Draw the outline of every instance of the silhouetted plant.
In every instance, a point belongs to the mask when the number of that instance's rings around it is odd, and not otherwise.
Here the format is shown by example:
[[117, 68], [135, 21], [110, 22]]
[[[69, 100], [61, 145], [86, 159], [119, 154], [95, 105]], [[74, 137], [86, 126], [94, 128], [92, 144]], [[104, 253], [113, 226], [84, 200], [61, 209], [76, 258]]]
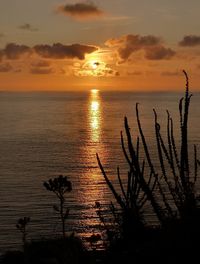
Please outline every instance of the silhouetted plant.
[[[160, 131], [160, 126], [157, 120], [157, 114], [154, 109], [155, 121], [155, 126], [157, 145], [159, 159], [163, 177], [173, 199], [175, 205], [177, 209], [176, 214], [183, 222], [188, 220], [188, 217], [194, 220], [193, 218], [196, 214], [198, 209], [197, 203], [198, 201], [196, 193], [195, 186], [197, 179], [199, 161], [197, 158], [197, 149], [195, 144], [194, 147], [194, 155], [192, 158], [195, 165], [191, 165], [188, 155], [189, 150], [188, 137], [188, 121], [190, 101], [192, 95], [189, 92], [189, 84], [187, 72], [183, 71], [186, 79], [186, 89], [184, 98], [181, 98], [179, 104], [180, 123], [181, 139], [180, 153], [178, 156], [178, 151], [176, 145], [174, 137], [173, 124], [173, 120], [167, 110], [167, 143], [164, 143], [164, 141]], [[170, 169], [172, 177], [169, 177], [169, 170]], [[167, 170], [167, 163], [169, 167]]]
[[22, 217], [24, 218], [20, 218], [17, 223], [16, 226], [16, 227], [22, 234], [22, 240], [24, 247], [26, 243], [27, 231], [27, 226], [30, 221], [30, 218], [28, 217]]
[[[57, 238], [43, 239], [31, 241], [31, 243], [27, 244], [26, 249], [26, 263], [32, 264], [41, 263], [52, 263], [67, 264], [90, 263], [89, 257], [85, 247], [81, 239], [73, 235], [67, 236], [64, 238]], [[16, 262], [11, 262], [14, 263]]]
[[64, 209], [65, 198], [65, 194], [66, 192], [70, 192], [72, 189], [72, 185], [70, 181], [68, 180], [66, 176], [60, 175], [58, 177], [53, 179], [49, 179], [48, 181], [43, 183], [44, 186], [47, 190], [52, 192], [55, 193], [55, 194], [59, 200], [59, 206], [55, 205], [53, 207], [55, 211], [59, 213], [62, 224], [62, 229], [63, 237], [65, 237], [65, 221], [67, 218], [69, 214], [69, 209]]
[[[121, 225], [121, 218], [119, 213], [114, 206], [112, 202], [111, 201], [110, 205], [102, 206], [100, 202], [96, 201], [95, 204], [96, 213], [99, 218], [102, 227], [101, 232], [102, 230], [102, 234], [101, 238], [103, 242], [105, 247], [106, 247], [112, 243], [113, 239], [114, 239], [118, 238], [119, 234], [119, 230]], [[108, 214], [109, 212], [109, 216]]]
[[[140, 120], [138, 105], [136, 103], [136, 116], [139, 133], [135, 146], [133, 143], [127, 118], [124, 119], [124, 123], [127, 140], [127, 148], [126, 148], [123, 134], [121, 131], [121, 143], [124, 156], [129, 166], [128, 176], [125, 186], [123, 183], [120, 174], [119, 166], [117, 169], [117, 176], [121, 192], [117, 192], [115, 187], [109, 179], [97, 153], [97, 160], [102, 173], [106, 182], [113, 194], [122, 211], [123, 229], [123, 233], [132, 233], [131, 230], [141, 230], [145, 228], [144, 215], [144, 209], [146, 202], [150, 203], [161, 225], [165, 226], [170, 220], [179, 219], [183, 222], [192, 216], [196, 216], [198, 208], [197, 203], [198, 200], [195, 193], [195, 184], [197, 179], [197, 175], [199, 162], [197, 158], [197, 149], [194, 145], [194, 166], [189, 162], [188, 153], [188, 120], [190, 100], [191, 96], [189, 93], [189, 85], [187, 73], [183, 70], [186, 80], [186, 90], [184, 98], [181, 98], [179, 106], [181, 133], [181, 140], [180, 155], [178, 155], [178, 149], [175, 141], [173, 127], [173, 120], [167, 110], [167, 143], [165, 143], [161, 134], [161, 129], [157, 119], [157, 114], [154, 109], [155, 121], [155, 134], [157, 145], [158, 156], [160, 168], [158, 169], [154, 166], [150, 149], [147, 144]], [[168, 189], [171, 197], [168, 196]]]
[[92, 234], [91, 236], [87, 238], [88, 243], [89, 242], [92, 249], [95, 250], [97, 249], [97, 244], [101, 239], [101, 235], [99, 234]]

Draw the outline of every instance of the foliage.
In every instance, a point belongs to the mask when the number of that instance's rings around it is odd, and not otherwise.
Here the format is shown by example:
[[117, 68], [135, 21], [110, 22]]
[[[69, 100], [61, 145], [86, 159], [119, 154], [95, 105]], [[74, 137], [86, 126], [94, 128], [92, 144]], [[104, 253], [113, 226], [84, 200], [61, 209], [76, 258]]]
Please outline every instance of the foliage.
[[67, 218], [69, 214], [69, 210], [68, 207], [65, 211], [64, 207], [65, 199], [65, 194], [66, 192], [70, 192], [72, 189], [72, 185], [70, 181], [68, 180], [66, 176], [60, 175], [58, 177], [53, 179], [49, 179], [48, 181], [43, 183], [44, 186], [47, 190], [52, 192], [55, 193], [55, 194], [59, 200], [59, 206], [55, 205], [53, 207], [55, 211], [59, 213], [62, 224], [62, 229], [63, 237], [65, 237], [65, 221]]
[[65, 263], [73, 264], [84, 263], [88, 263], [90, 262], [86, 259], [88, 258], [87, 253], [83, 244], [80, 238], [77, 237], [73, 234], [69, 236], [65, 236], [65, 238], [42, 239], [41, 240], [33, 241], [30, 243], [26, 245], [26, 255], [27, 263], [33, 264], [38, 263], [54, 263], [67, 264]]
[[189, 92], [189, 85], [187, 72], [183, 71], [186, 79], [186, 87], [185, 96], [179, 101], [180, 127], [180, 154], [174, 135], [174, 128], [173, 119], [167, 110], [167, 124], [166, 139], [164, 140], [161, 134], [161, 128], [158, 122], [157, 111], [153, 110], [155, 118], [155, 138], [157, 143], [158, 159], [160, 165], [158, 169], [154, 164], [152, 160], [151, 150], [147, 143], [141, 124], [138, 104], [136, 104], [136, 116], [139, 133], [135, 145], [133, 142], [127, 118], [125, 117], [124, 121], [127, 143], [127, 148], [125, 144], [124, 134], [121, 131], [121, 144], [124, 156], [129, 167], [128, 176], [126, 181], [126, 185], [122, 182], [119, 167], [117, 169], [117, 177], [121, 192], [117, 192], [115, 187], [110, 180], [97, 153], [97, 160], [100, 168], [105, 180], [122, 212], [122, 236], [132, 236], [139, 237], [145, 228], [146, 224], [144, 217], [145, 206], [150, 204], [156, 216], [160, 223], [161, 227], [165, 227], [172, 223], [187, 224], [200, 216], [198, 205], [198, 198], [196, 193], [195, 186], [198, 176], [198, 167], [200, 163], [197, 157], [197, 149], [194, 145], [193, 165], [189, 159], [188, 128], [188, 123], [189, 109], [191, 96]]
[[118, 238], [119, 238], [119, 230], [121, 226], [121, 216], [119, 212], [116, 209], [113, 203], [112, 202], [108, 205], [102, 205], [100, 202], [96, 201], [95, 204], [96, 213], [101, 223], [100, 229], [102, 234], [101, 237], [100, 237], [104, 244], [105, 249], [106, 248], [112, 244], [112, 242]]
[[25, 247], [26, 242], [27, 232], [27, 226], [30, 221], [30, 218], [28, 217], [22, 217], [24, 218], [20, 218], [17, 223], [16, 226], [16, 227], [22, 234], [22, 238], [23, 244]]

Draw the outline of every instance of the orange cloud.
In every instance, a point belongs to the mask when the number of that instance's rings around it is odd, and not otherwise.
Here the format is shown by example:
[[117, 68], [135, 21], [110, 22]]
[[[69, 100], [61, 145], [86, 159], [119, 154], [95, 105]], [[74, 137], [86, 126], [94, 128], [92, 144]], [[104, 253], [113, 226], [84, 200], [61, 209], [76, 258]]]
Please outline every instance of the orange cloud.
[[173, 77], [174, 76], [178, 76], [182, 75], [182, 72], [178, 70], [174, 71], [165, 71], [161, 72], [161, 75], [164, 76], [168, 76]]
[[52, 64], [48, 61], [44, 60], [40, 60], [38, 61], [33, 61], [31, 64], [31, 66], [36, 67], [48, 67]]
[[81, 20], [97, 18], [105, 14], [104, 13], [104, 12], [97, 7], [94, 3], [90, 2], [86, 2], [84, 3], [68, 4], [64, 5], [60, 5], [57, 9], [58, 12], [62, 13], [67, 16], [69, 16], [75, 19]]
[[54, 73], [54, 70], [52, 68], [46, 67], [33, 67], [32, 69], [31, 67], [30, 73], [35, 74], [49, 74]]
[[144, 50], [145, 54], [145, 58], [149, 60], [154, 60], [169, 59], [175, 55], [175, 51], [169, 48], [165, 48], [163, 44], [162, 43], [161, 39], [155, 36], [149, 35], [146, 36], [134, 35], [129, 34], [117, 39], [111, 39], [106, 42], [107, 46], [116, 48], [119, 56], [121, 60], [126, 61], [131, 55], [140, 50]]
[[[76, 64], [74, 66], [74, 75], [77, 76], [85, 76], [85, 77], [89, 76], [104, 77], [108, 77], [119, 76], [119, 72], [118, 71], [114, 69], [109, 65], [104, 62], [92, 62], [92, 64], [91, 65], [91, 61], [88, 61], [82, 65]], [[95, 65], [95, 68], [92, 67]]]
[[3, 63], [5, 64], [0, 64], [0, 72], [5, 72], [3, 73], [8, 72], [9, 72], [13, 69], [11, 65], [8, 63]]
[[31, 66], [30, 73], [35, 74], [49, 74], [54, 73], [54, 70], [51, 66], [50, 68], [51, 64], [49, 61], [43, 60], [39, 60], [37, 61], [33, 61], [31, 64]]
[[186, 47], [193, 47], [199, 45], [200, 45], [200, 36], [190, 35], [186, 36], [179, 42], [180, 47], [181, 46]]

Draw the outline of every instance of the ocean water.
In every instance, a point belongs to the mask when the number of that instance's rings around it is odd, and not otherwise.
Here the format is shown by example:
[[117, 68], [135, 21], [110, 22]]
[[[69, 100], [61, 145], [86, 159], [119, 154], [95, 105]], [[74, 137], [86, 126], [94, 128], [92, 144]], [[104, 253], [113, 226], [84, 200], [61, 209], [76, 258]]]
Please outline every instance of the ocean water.
[[[166, 109], [168, 109], [174, 119], [175, 127], [175, 136], [179, 137], [178, 101], [184, 94], [174, 93], [144, 93], [122, 92], [103, 92], [94, 90], [80, 93], [0, 93], [0, 253], [9, 249], [18, 248], [21, 244], [21, 235], [16, 228], [16, 222], [21, 217], [28, 216], [32, 219], [28, 227], [28, 239], [34, 239], [53, 236], [60, 233], [60, 225], [59, 220], [53, 209], [53, 205], [57, 203], [54, 194], [45, 190], [43, 186], [44, 181], [62, 174], [67, 176], [72, 183], [73, 188], [72, 192], [66, 195], [66, 204], [70, 209], [70, 214], [66, 224], [68, 230], [72, 230], [79, 234], [83, 239], [99, 231], [99, 221], [94, 208], [95, 200], [105, 204], [110, 202], [113, 198], [105, 182], [97, 164], [96, 153], [98, 153], [112, 182], [116, 182], [116, 166], [120, 166], [122, 178], [127, 178], [127, 167], [122, 152], [120, 142], [120, 131], [124, 129], [124, 116], [128, 117], [133, 139], [138, 135], [135, 113], [135, 103], [140, 102], [140, 116], [142, 124], [152, 155], [156, 159], [156, 154], [154, 130], [154, 117], [152, 109], [156, 109], [163, 134], [166, 130]], [[199, 145], [200, 139], [200, 94], [194, 93], [191, 103], [189, 123], [189, 137], [190, 143]]]

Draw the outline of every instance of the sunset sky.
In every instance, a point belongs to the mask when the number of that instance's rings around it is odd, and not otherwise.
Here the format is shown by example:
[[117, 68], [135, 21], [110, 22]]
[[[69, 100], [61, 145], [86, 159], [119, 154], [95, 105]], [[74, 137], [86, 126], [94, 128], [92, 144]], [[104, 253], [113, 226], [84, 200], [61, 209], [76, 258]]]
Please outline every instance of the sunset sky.
[[105, 90], [146, 90], [150, 91], [159, 90], [177, 90], [182, 89], [184, 84], [181, 70], [185, 69], [189, 74], [193, 90], [200, 90], [200, 21], [199, 17], [200, 1], [196, 0], [185, 1], [181, 0], [142, 0], [138, 1], [130, 0], [97, 0], [93, 1], [55, 0], [0, 0], [0, 7], [1, 12], [0, 21], [0, 91], [40, 91], [47, 90], [51, 91], [86, 90], [93, 88]]

